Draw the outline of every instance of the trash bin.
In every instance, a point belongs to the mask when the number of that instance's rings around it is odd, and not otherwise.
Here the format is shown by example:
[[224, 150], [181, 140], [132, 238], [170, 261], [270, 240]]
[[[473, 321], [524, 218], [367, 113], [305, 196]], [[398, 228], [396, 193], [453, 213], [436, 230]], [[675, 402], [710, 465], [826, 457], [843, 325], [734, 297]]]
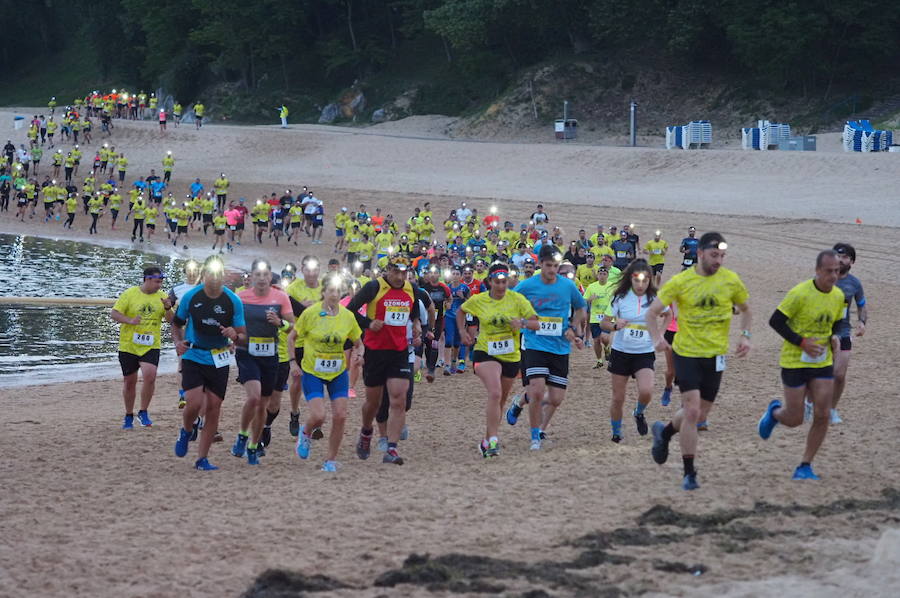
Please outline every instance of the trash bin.
[[556, 139], [577, 139], [577, 128], [578, 124], [577, 119], [557, 119], [555, 122], [555, 135]]
[[25, 120], [23, 116], [14, 116], [14, 129], [17, 130], [24, 128]]

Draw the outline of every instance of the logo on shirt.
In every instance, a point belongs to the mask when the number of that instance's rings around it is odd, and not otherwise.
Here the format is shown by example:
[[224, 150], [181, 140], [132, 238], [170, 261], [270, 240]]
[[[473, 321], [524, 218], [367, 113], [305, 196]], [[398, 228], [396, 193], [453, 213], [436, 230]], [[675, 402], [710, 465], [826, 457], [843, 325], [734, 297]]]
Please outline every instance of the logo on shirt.
[[196, 302], [193, 306], [194, 308], [198, 308], [202, 307], [203, 303], [201, 302], [197, 303]]
[[216, 304], [213, 309], [213, 312], [217, 314], [223, 315], [226, 313], [224, 309], [218, 304]]
[[717, 299], [711, 295], [701, 296], [695, 304], [696, 307], [707, 309], [713, 309], [719, 306]]

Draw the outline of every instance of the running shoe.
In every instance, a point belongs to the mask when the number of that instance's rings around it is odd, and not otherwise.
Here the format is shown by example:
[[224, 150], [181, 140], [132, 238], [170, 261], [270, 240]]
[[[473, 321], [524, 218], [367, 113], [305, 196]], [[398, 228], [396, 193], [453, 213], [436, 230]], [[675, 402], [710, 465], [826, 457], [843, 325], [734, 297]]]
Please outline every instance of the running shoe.
[[686, 474], [683, 479], [682, 488], [686, 491], [696, 490], [700, 487], [697, 481], [696, 477], [696, 473], [692, 474]]
[[261, 458], [262, 457], [266, 456], [266, 452], [264, 446], [260, 444], [257, 448], [257, 456]]
[[149, 417], [147, 410], [142, 410], [138, 412], [138, 418], [139, 422], [142, 427], [152, 427], [153, 422]]
[[213, 441], [215, 443], [222, 442], [224, 441], [224, 437], [222, 435], [219, 431], [214, 432]]
[[698, 432], [703, 431], [708, 431], [709, 427], [708, 422], [705, 420], [697, 423], [696, 426]]
[[622, 441], [623, 437], [617, 434], [615, 434], [611, 437], [611, 441], [615, 443], [619, 443]]
[[648, 431], [648, 426], [644, 414], [635, 412], [633, 414], [638, 434], [642, 436], [647, 435]]
[[804, 402], [804, 422], [810, 422], [813, 418], [813, 403], [808, 400], [805, 397]]
[[300, 426], [299, 421], [299, 414], [290, 413], [289, 415], [290, 419], [289, 424], [289, 432], [292, 437], [297, 437]]
[[451, 374], [451, 370], [450, 366], [444, 366], [443, 373], [444, 376], [450, 376]]
[[190, 433], [182, 427], [179, 433], [179, 437], [175, 445], [175, 454], [179, 457], [183, 457], [187, 454], [190, 440]]
[[258, 449], [252, 449], [248, 448], [246, 451], [248, 465], [259, 465], [259, 460]]
[[357, 455], [360, 459], [365, 460], [369, 458], [371, 450], [371, 444], [372, 434], [367, 435], [360, 433], [356, 448]]
[[305, 460], [309, 457], [310, 448], [311, 444], [311, 438], [305, 434], [302, 428], [301, 429], [296, 446], [296, 453], [298, 457]]
[[830, 414], [830, 424], [834, 425], [843, 423], [843, 421], [836, 409], [831, 409]]
[[815, 473], [810, 465], [801, 464], [796, 468], [794, 473], [792, 477], [793, 480], [820, 480], [820, 477]]
[[540, 438], [533, 438], [530, 445], [530, 450], [532, 451], [536, 451], [541, 450], [542, 446], [542, 442]]
[[383, 458], [383, 463], [399, 465], [403, 465], [404, 461], [402, 457], [401, 458], [395, 449], [389, 449], [385, 454]]
[[409, 436], [409, 431], [408, 426], [404, 425], [401, 431], [400, 436], [400, 440], [408, 440]]
[[658, 421], [653, 424], [652, 428], [653, 444], [651, 450], [652, 457], [657, 464], [663, 464], [667, 461], [669, 453], [669, 440], [664, 438], [663, 433], [665, 426], [662, 422]]
[[122, 427], [123, 430], [130, 430], [134, 429], [134, 416], [130, 414], [125, 414]]
[[248, 436], [245, 436], [239, 433], [235, 442], [231, 450], [231, 454], [236, 457], [240, 458], [245, 456], [246, 451], [246, 447], [248, 440]]
[[462, 360], [460, 360], [457, 365], [457, 366], [456, 370], [460, 373], [464, 372], [466, 368], [466, 362]]
[[379, 438], [376, 444], [376, 449], [380, 452], [387, 452], [388, 448], [388, 441], [387, 437], [379, 437]]
[[337, 467], [338, 465], [336, 461], [325, 461], [320, 471], [329, 472], [337, 472]]
[[601, 369], [605, 366], [603, 359], [597, 359], [595, 364], [592, 369]]
[[271, 441], [271, 426], [264, 426], [261, 436], [260, 441], [260, 446], [268, 446]]
[[199, 470], [208, 471], [212, 471], [217, 470], [220, 468], [208, 462], [208, 458], [204, 457], [205, 458], [198, 459], [195, 463], [195, 469]]
[[515, 426], [517, 422], [523, 410], [523, 409], [518, 403], [518, 395], [514, 395], [510, 406], [506, 412], [506, 419], [509, 425]]
[[419, 383], [422, 381], [422, 374], [421, 370], [417, 370], [414, 375], [414, 382]]
[[493, 458], [499, 456], [500, 452], [499, 441], [495, 440], [491, 440], [488, 445], [485, 451], [485, 458]]
[[660, 401], [661, 406], [667, 406], [671, 403], [671, 398], [672, 388], [665, 388], [662, 394]]
[[775, 409], [779, 408], [781, 405], [781, 401], [777, 399], [773, 399], [770, 403], [758, 423], [758, 433], [762, 439], [768, 439], [778, 423], [773, 414]]
[[190, 442], [196, 441], [199, 435], [199, 433], [203, 426], [202, 418], [197, 417], [193, 424], [193, 425], [190, 437]]
[[317, 428], [314, 428], [311, 434], [311, 438], [314, 440], [319, 440], [323, 438], [324, 438], [324, 434], [321, 428], [319, 427], [315, 427]]
[[179, 394], [178, 407], [179, 409], [183, 409], [186, 405], [185, 392], [183, 389], [179, 389]]
[[479, 443], [479, 448], [482, 458], [487, 458], [487, 448], [488, 448], [485, 441], [484, 440]]
[[435, 369], [433, 368], [429, 368], [426, 373], [425, 378], [428, 383], [433, 383], [435, 378]]

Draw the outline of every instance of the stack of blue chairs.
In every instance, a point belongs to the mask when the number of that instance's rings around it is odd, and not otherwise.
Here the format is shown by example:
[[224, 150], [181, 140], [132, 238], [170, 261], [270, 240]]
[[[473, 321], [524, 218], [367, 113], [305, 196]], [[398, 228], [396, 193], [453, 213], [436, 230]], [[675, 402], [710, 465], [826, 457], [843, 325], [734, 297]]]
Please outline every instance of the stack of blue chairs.
[[868, 119], [857, 121], [848, 121], [845, 125], [842, 138], [844, 151], [869, 152], [876, 152], [887, 151], [888, 147], [892, 145], [893, 141], [893, 132], [884, 130], [875, 130]]
[[666, 145], [667, 149], [671, 149], [675, 147], [683, 149], [689, 149], [709, 147], [712, 141], [712, 126], [710, 122], [706, 120], [692, 121], [686, 125], [680, 126], [668, 126], [666, 129]]
[[751, 150], [751, 149], [762, 150], [766, 150], [773, 146], [779, 147], [782, 144], [787, 144], [791, 137], [791, 128], [789, 124], [785, 123], [775, 123], [765, 120], [760, 120], [757, 127], [747, 128], [742, 128], [742, 149]]

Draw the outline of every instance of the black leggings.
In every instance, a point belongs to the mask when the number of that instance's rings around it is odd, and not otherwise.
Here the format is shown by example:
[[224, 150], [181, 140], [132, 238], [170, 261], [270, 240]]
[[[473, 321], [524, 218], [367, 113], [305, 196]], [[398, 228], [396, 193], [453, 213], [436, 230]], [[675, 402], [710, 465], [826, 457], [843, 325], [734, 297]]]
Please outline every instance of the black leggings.
[[92, 223], [90, 228], [89, 231], [90, 234], [94, 234], [97, 233], [97, 224], [99, 216], [99, 214], [91, 213], [92, 219]]
[[439, 351], [438, 347], [438, 343], [443, 330], [444, 316], [442, 314], [437, 316], [435, 323], [434, 337], [434, 341], [424, 340], [425, 346], [426, 366], [429, 370], [433, 370], [436, 366]]
[[[380, 423], [388, 422], [390, 402], [386, 384], [383, 389], [382, 399], [376, 415], [376, 421]], [[406, 399], [406, 405], [405, 409], [407, 412], [411, 409], [414, 386], [414, 375], [410, 367], [409, 384]]]
[[71, 212], [67, 214], [67, 219], [64, 225], [66, 227], [70, 228], [74, 221], [75, 216], [75, 212]]
[[133, 224], [132, 237], [136, 236], [136, 232], [139, 228], [140, 233], [139, 235], [142, 239], [144, 232], [144, 219], [134, 219]]

